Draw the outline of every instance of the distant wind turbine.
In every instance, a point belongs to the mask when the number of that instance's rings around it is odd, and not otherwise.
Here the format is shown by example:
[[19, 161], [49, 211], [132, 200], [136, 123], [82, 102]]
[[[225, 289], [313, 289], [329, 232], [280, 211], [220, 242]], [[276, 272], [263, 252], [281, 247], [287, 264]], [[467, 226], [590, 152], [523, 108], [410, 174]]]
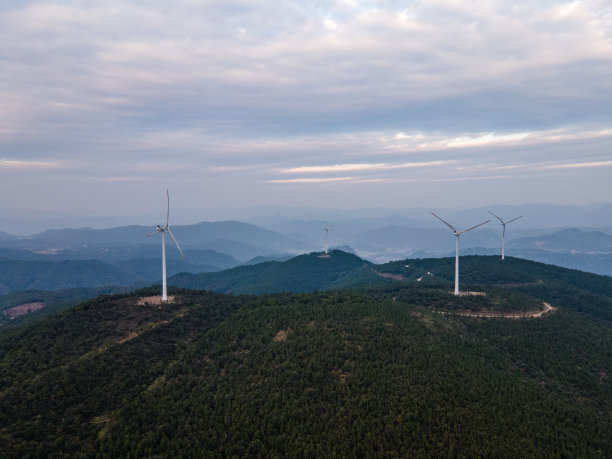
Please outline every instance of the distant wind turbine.
[[161, 232], [162, 250], [162, 301], [167, 301], [167, 294], [166, 271], [166, 261], [165, 238], [165, 232], [167, 231], [170, 236], [175, 243], [183, 259], [184, 255], [178, 243], [172, 233], [169, 227], [169, 194], [167, 189], [167, 216], [166, 225], [164, 226], [157, 225], [154, 232], [147, 235], [148, 237]]
[[502, 235], [502, 255], [501, 257], [503, 261], [505, 256], [504, 254], [505, 236], [506, 225], [518, 219], [523, 217], [522, 215], [520, 216], [505, 222], [498, 216], [492, 212], [490, 210], [489, 213], [493, 215], [495, 217], [500, 221], [503, 228]]
[[328, 253], [328, 244], [327, 240], [328, 238], [329, 228], [327, 225], [327, 221], [323, 229], [325, 232], [324, 247], [324, 251], [327, 256]]
[[455, 271], [455, 286], [454, 295], [459, 295], [459, 238], [461, 234], [466, 233], [470, 231], [491, 221], [489, 220], [464, 230], [460, 231], [457, 230], [450, 224], [437, 215], [435, 213], [431, 212], [432, 215], [437, 218], [449, 227], [453, 232], [456, 237], [456, 248]]

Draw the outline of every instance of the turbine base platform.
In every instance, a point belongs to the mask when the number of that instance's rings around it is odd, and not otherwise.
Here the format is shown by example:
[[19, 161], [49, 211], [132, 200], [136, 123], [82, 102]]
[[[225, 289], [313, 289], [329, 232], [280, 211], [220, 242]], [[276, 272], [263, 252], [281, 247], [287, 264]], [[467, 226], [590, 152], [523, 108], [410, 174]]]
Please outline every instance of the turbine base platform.
[[162, 295], [155, 295], [157, 296], [142, 297], [137, 300], [137, 305], [152, 305], [169, 304], [174, 303], [176, 297], [172, 296], [168, 296], [166, 301], [162, 300]]
[[331, 255], [329, 254], [322, 254], [317, 257], [319, 258], [331, 258]]
[[[458, 296], [486, 296], [487, 294], [486, 292], [466, 291], [460, 291], [458, 294]], [[450, 293], [454, 295], [454, 291], [450, 292]]]

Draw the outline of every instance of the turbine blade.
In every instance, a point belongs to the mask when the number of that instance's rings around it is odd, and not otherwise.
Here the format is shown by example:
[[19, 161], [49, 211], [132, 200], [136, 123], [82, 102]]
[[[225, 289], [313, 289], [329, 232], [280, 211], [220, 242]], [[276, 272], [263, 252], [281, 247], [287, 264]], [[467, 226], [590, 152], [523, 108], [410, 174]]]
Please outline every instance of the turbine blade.
[[180, 247], [177, 241], [171, 231], [170, 228], [167, 228], [167, 230], [172, 239], [175, 243], [178, 249], [181, 254], [182, 258], [184, 258], [184, 256], [183, 252]]
[[155, 229], [157, 230], [152, 233], [148, 234], [147, 233], [147, 237], [149, 237], [162, 231], [158, 228], [159, 229]]
[[505, 223], [509, 223], [519, 219], [520, 218], [524, 217], [522, 215], [520, 216], [515, 218], [511, 220], [510, 220], [507, 222]]
[[504, 223], [502, 219], [491, 211], [487, 211], [499, 220], [502, 224]]
[[460, 231], [459, 234], [465, 233], [470, 231], [478, 227], [490, 222], [492, 220], [488, 220], [484, 222], [467, 229]]
[[169, 221], [169, 193], [167, 188], [167, 218], [166, 227], [168, 227]]
[[431, 212], [432, 215], [437, 218], [445, 224], [455, 232], [457, 232], [457, 230], [450, 224], [437, 215], [435, 213]]

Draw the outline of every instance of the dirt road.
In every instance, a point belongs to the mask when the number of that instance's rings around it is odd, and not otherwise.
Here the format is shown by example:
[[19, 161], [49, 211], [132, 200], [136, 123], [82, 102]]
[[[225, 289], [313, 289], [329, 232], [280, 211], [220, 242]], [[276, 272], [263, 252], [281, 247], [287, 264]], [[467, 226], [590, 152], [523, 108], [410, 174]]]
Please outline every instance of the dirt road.
[[475, 317], [502, 318], [520, 319], [521, 318], [535, 318], [540, 317], [550, 312], [554, 312], [557, 308], [553, 307], [549, 303], [543, 302], [544, 309], [540, 310], [525, 311], [512, 313], [494, 312], [480, 312], [464, 311], [460, 312], [446, 311], [440, 311], [441, 314], [448, 314]]

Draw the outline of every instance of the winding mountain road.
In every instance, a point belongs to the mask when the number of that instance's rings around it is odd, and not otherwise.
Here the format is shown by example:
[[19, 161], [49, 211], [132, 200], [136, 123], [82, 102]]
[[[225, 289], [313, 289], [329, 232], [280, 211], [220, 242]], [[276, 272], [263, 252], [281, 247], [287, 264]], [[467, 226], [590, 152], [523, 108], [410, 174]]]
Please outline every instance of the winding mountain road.
[[497, 312], [478, 312], [464, 311], [460, 312], [446, 311], [440, 311], [441, 314], [448, 314], [472, 317], [504, 318], [516, 319], [525, 318], [538, 318], [548, 313], [556, 311], [557, 308], [543, 301], [544, 309], [509, 313]]

